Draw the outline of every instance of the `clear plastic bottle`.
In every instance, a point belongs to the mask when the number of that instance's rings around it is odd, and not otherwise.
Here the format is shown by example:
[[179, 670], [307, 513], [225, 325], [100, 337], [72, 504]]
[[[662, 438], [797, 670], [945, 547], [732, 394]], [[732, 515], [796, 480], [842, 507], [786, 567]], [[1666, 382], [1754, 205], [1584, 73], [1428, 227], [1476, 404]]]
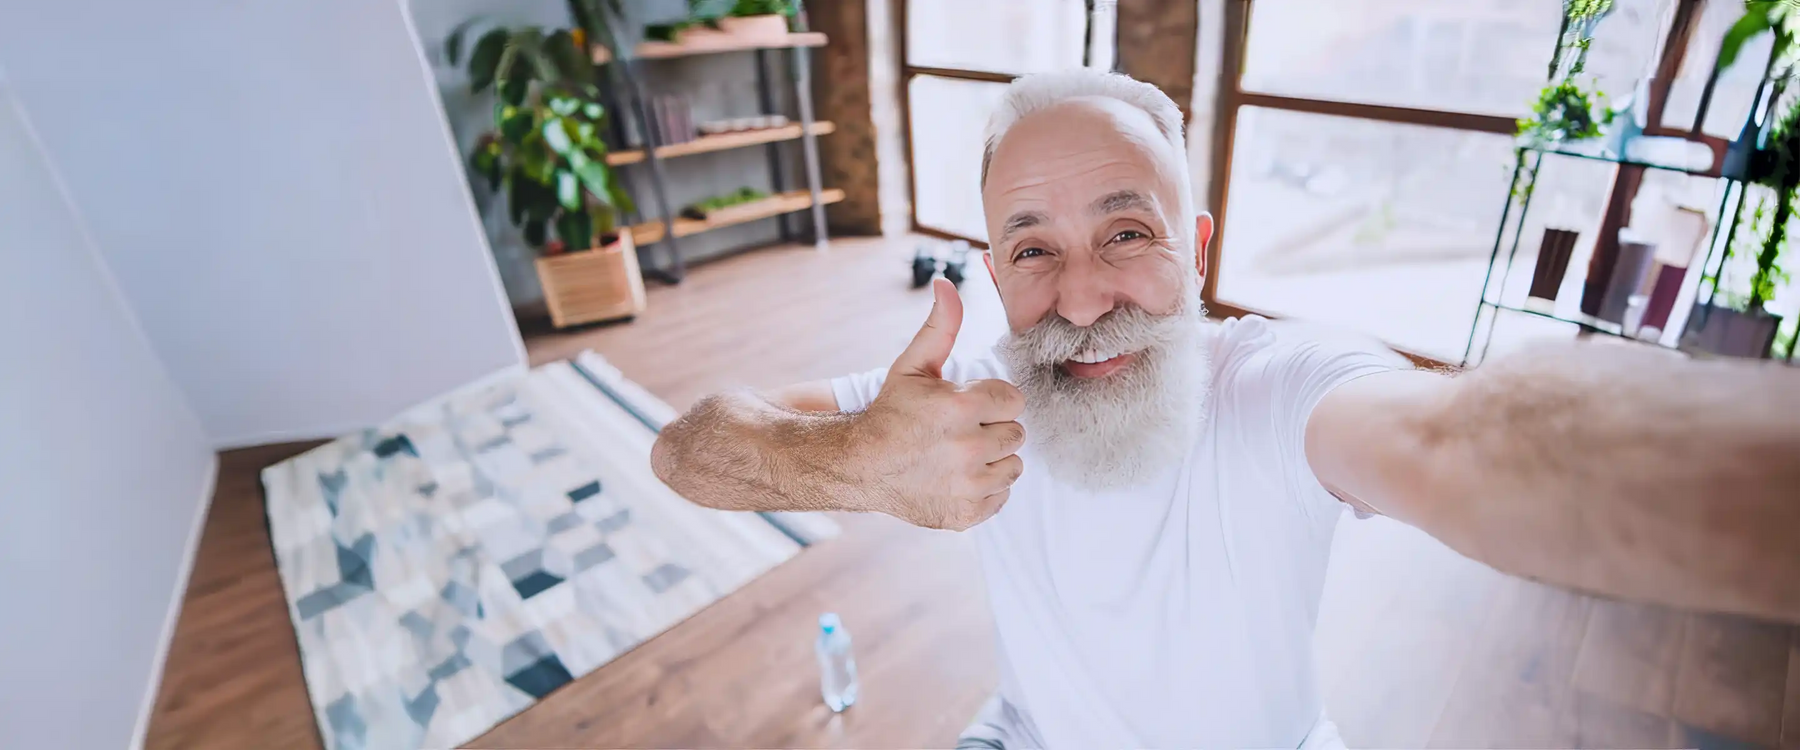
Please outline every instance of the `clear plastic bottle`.
[[840, 712], [855, 704], [858, 694], [858, 686], [851, 637], [836, 613], [824, 613], [819, 618], [820, 630], [815, 649], [820, 667], [822, 696], [825, 704], [835, 712]]

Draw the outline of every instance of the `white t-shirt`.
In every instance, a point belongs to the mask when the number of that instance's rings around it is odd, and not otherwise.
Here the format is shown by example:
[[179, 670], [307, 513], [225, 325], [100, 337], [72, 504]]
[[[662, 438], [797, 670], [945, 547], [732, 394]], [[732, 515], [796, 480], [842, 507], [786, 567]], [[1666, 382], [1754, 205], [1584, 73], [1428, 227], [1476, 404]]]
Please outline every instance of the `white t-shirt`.
[[[1313, 408], [1330, 389], [1361, 376], [1393, 369], [1392, 359], [1277, 330], [1262, 318], [1251, 316], [1218, 324], [1209, 333], [1214, 375], [1202, 429], [1189, 461], [1144, 485], [1116, 492], [1089, 492], [1058, 483], [1037, 467], [1030, 439], [1020, 454], [1026, 467], [1001, 512], [974, 528], [998, 634], [1003, 698], [1023, 712], [1022, 742], [1044, 747], [1300, 747], [1317, 726], [1336, 737], [1324, 716], [1313, 663], [1313, 634], [1335, 525], [1345, 506], [1320, 486], [1304, 458], [1303, 431]], [[862, 411], [878, 393], [886, 371], [874, 371], [832, 381], [840, 410]], [[945, 378], [959, 382], [1005, 376], [992, 356], [947, 362]]]

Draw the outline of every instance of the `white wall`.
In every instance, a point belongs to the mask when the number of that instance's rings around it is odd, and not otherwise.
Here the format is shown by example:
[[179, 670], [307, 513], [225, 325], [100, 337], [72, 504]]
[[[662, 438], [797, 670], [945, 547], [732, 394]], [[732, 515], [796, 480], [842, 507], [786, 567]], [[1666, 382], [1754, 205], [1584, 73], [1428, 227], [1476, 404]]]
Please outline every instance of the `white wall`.
[[210, 491], [215, 461], [204, 432], [123, 303], [35, 141], [4, 79], [0, 76], [0, 674], [0, 748], [119, 748], [130, 742], [160, 668], [162, 647], [191, 562], [190, 542]]
[[523, 363], [523, 353], [426, 66], [399, 0], [317, 0], [310, 2], [67, 0], [58, 3], [0, 3], [0, 58], [124, 294], [216, 445], [237, 445], [334, 434], [376, 423], [412, 404], [480, 376]]

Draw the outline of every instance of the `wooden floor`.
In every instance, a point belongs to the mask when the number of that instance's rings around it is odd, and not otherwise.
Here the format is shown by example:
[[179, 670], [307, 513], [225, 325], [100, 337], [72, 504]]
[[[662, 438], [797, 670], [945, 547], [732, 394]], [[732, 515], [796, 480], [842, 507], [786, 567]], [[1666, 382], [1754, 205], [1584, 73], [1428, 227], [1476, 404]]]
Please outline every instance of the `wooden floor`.
[[[1800, 644], [1794, 628], [1596, 600], [1497, 575], [1400, 524], [1379, 519], [1341, 524], [1316, 639], [1327, 705], [1352, 747], [1800, 747]], [[474, 740], [473, 747], [926, 747], [947, 745], [995, 685], [991, 627], [969, 537], [915, 529], [883, 517], [840, 516], [846, 531]], [[749, 254], [696, 269], [683, 286], [652, 288], [648, 312], [628, 324], [527, 337], [534, 365], [592, 348], [677, 408], [721, 387], [763, 387], [882, 366], [903, 346], [925, 316], [930, 296], [906, 288], [910, 242], [840, 241], [829, 254], [795, 248]], [[149, 730], [149, 748], [314, 748], [320, 745], [264, 524], [258, 470], [312, 445], [292, 444], [227, 452]], [[840, 611], [854, 635], [865, 695], [855, 709], [835, 717], [819, 701], [811, 640], [819, 611]], [[979, 276], [966, 286], [965, 347], [990, 342], [1001, 326], [991, 287]]]

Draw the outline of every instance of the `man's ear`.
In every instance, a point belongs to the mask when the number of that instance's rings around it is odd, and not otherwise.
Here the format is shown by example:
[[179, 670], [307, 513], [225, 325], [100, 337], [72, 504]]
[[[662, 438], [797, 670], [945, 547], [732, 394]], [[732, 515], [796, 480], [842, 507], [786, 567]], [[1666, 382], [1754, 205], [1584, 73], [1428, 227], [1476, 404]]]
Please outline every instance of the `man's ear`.
[[1195, 262], [1197, 273], [1203, 278], [1206, 274], [1206, 265], [1209, 245], [1215, 231], [1215, 222], [1209, 212], [1203, 211], [1198, 214], [1196, 222], [1196, 241]]

